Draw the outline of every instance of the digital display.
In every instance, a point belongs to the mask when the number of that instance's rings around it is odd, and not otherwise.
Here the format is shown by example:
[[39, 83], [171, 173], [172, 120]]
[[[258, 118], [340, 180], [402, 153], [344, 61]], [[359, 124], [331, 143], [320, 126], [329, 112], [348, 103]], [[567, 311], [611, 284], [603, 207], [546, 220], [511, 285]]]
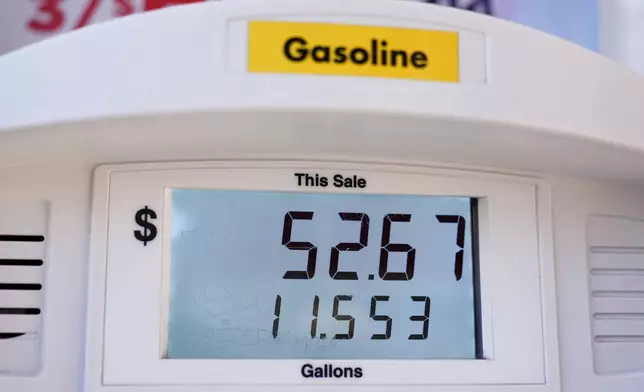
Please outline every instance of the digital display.
[[479, 345], [476, 243], [476, 199], [461, 197], [360, 194], [324, 194], [279, 192], [175, 189], [171, 191], [171, 219], [167, 359], [479, 359]]

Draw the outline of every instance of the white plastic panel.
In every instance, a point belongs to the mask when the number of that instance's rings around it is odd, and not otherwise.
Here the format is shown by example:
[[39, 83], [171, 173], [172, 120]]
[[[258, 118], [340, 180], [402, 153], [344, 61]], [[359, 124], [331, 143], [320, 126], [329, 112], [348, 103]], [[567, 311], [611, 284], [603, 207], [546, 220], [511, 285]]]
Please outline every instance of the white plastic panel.
[[[81, 118], [105, 118], [216, 110], [239, 110], [258, 109], [348, 111], [461, 118], [479, 122], [521, 124], [546, 135], [545, 129], [557, 134], [605, 141], [640, 151], [644, 145], [641, 126], [644, 117], [639, 104], [644, 96], [644, 82], [636, 75], [616, 67], [614, 63], [574, 45], [501, 20], [452, 9], [398, 1], [237, 1], [207, 2], [198, 6], [178, 7], [123, 19], [56, 38], [5, 56], [0, 63], [0, 85], [12, 85], [19, 79], [21, 88], [0, 89], [0, 130], [44, 124], [72, 122]], [[241, 36], [226, 41], [226, 26], [231, 20], [255, 17], [289, 17], [293, 15], [339, 17], [345, 15], [400, 21], [396, 25], [415, 23], [445, 25], [486, 35], [487, 84], [444, 85], [363, 78], [314, 77], [289, 75], [262, 76], [230, 73], [226, 69], [225, 53], [227, 45], [246, 46]], [[52, 72], [43, 72], [36, 64], [46, 64]], [[60, 100], [61, 85], [69, 99]]]
[[[242, 159], [350, 160], [364, 162], [391, 162], [426, 166], [430, 163], [506, 173], [515, 170], [568, 176], [553, 180], [557, 291], [554, 287], [554, 264], [541, 264], [545, 351], [546, 385], [438, 386], [438, 391], [557, 391], [572, 392], [641, 392], [644, 372], [634, 359], [641, 358], [640, 342], [593, 342], [596, 333], [624, 335], [637, 328], [644, 303], [635, 290], [629, 296], [589, 298], [592, 284], [611, 284], [613, 275], [639, 268], [641, 228], [618, 230], [633, 223], [622, 219], [602, 222], [588, 244], [587, 221], [592, 214], [644, 218], [644, 198], [641, 190], [571, 180], [578, 177], [642, 183], [642, 80], [599, 56], [498, 20], [413, 4], [389, 7], [387, 2], [293, 2], [227, 1], [196, 8], [182, 7], [96, 27], [19, 51], [0, 60], [0, 84], [17, 87], [0, 90], [0, 131], [21, 127], [24, 131], [3, 133], [0, 143], [0, 200], [10, 191], [16, 198], [51, 199], [50, 254], [46, 261], [47, 274], [41, 370], [35, 378], [0, 374], [1, 392], [76, 392], [91, 390], [122, 391], [130, 386], [102, 386], [101, 344], [92, 345], [92, 338], [102, 333], [102, 307], [86, 306], [87, 265], [97, 266], [88, 259], [90, 167], [100, 163]], [[471, 29], [485, 35], [488, 84], [451, 86], [382, 80], [288, 76], [261, 77], [225, 71], [225, 22], [259, 14], [278, 18], [307, 13], [335, 15], [340, 8], [346, 14], [411, 23], [431, 23]], [[0, 306], [37, 307], [42, 299], [6, 291]], [[40, 257], [40, 251], [25, 244], [5, 244], [2, 257]], [[90, 313], [86, 372], [82, 371], [85, 313]], [[539, 227], [541, 247], [553, 238], [547, 219]], [[13, 352], [25, 342], [7, 339], [0, 353]], [[23, 359], [41, 355], [40, 344], [30, 346]], [[356, 391], [387, 391], [386, 386], [356, 387]], [[588, 270], [613, 269], [596, 279]], [[203, 386], [161, 388], [193, 392]], [[551, 212], [539, 204], [540, 223]], [[326, 392], [329, 386], [310, 386], [307, 391]], [[141, 392], [158, 392], [159, 386], [140, 387]], [[266, 387], [266, 391], [284, 391], [283, 386]], [[13, 356], [12, 366], [26, 366]], [[43, 125], [39, 130], [25, 129], [30, 125]], [[10, 222], [24, 222], [18, 213]], [[427, 392], [424, 386], [404, 388]], [[50, 72], [43, 72], [39, 65], [46, 63]], [[549, 246], [539, 252], [547, 259]], [[611, 146], [600, 144], [596, 140], [610, 141]], [[60, 100], [62, 88], [67, 99]]]
[[598, 374], [614, 374], [634, 372], [644, 372], [644, 221], [623, 217], [601, 216], [593, 216], [588, 221], [589, 275], [591, 304], [593, 349], [595, 370]]

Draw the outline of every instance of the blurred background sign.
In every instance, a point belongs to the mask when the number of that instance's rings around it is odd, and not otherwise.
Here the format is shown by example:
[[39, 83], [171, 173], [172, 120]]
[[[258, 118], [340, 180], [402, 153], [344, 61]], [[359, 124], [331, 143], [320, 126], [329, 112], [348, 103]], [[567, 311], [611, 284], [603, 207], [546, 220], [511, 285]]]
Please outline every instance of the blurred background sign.
[[[207, 0], [0, 0], [0, 54], [4, 53], [41, 40], [51, 35], [61, 33], [111, 19], [174, 5], [202, 2]], [[575, 42], [593, 50], [597, 49], [597, 0], [403, 0], [407, 1], [418, 1], [456, 7], [492, 15], [543, 30]], [[322, 0], [301, 0], [305, 1], [324, 1]]]
[[[396, 0], [430, 3], [454, 7], [487, 14], [512, 21], [547, 32], [609, 56], [634, 69], [644, 72], [644, 0]], [[175, 5], [202, 2], [211, 0], [0, 0], [0, 55], [54, 35], [115, 18]], [[321, 0], [300, 0], [305, 1], [325, 1]]]
[[597, 0], [411, 0], [456, 7], [484, 13], [538, 29], [574, 42], [592, 50], [597, 50], [598, 7]]

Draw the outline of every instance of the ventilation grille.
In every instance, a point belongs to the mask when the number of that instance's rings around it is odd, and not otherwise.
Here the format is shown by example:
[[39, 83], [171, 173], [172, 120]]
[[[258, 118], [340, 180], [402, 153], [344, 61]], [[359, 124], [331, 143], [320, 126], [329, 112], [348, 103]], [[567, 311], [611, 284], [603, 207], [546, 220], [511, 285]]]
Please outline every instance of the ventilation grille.
[[43, 310], [43, 287], [46, 249], [47, 203], [12, 203], [2, 202], [0, 206], [0, 374], [17, 375], [30, 375], [38, 371], [40, 366], [41, 340], [41, 314]]
[[589, 221], [588, 233], [589, 255], [589, 264], [593, 341], [594, 365], [597, 374], [611, 374], [644, 372], [644, 221], [616, 217], [594, 216]]

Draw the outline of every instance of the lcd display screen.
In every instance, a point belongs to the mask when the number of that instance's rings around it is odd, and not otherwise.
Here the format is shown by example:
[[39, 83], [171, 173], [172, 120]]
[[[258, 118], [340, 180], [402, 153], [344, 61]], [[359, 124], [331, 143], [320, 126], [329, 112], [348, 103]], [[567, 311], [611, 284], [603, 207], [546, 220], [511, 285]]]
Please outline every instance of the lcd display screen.
[[168, 286], [167, 359], [476, 359], [480, 357], [479, 318], [478, 314], [477, 199], [463, 197], [358, 194], [325, 194], [252, 191], [174, 189], [170, 191], [171, 212]]

